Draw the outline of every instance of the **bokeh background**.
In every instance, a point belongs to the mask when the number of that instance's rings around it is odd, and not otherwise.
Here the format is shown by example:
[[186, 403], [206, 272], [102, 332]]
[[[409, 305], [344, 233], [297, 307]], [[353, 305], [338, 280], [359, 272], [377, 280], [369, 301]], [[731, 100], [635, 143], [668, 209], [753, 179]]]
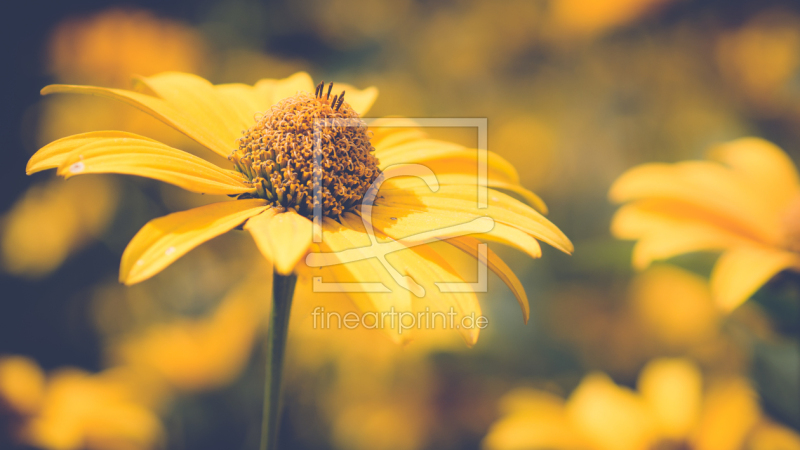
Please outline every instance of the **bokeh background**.
[[[254, 448], [258, 441], [263, 371], [263, 318], [269, 310], [270, 274], [247, 236], [231, 232], [198, 248], [157, 277], [128, 289], [116, 282], [119, 258], [127, 242], [148, 219], [205, 202], [158, 182], [121, 176], [80, 177], [64, 182], [48, 172], [25, 176], [26, 160], [43, 144], [71, 134], [104, 128], [135, 131], [185, 149], [194, 144], [153, 119], [108, 100], [67, 96], [40, 98], [39, 89], [54, 82], [127, 88], [133, 74], [148, 76], [168, 69], [195, 73], [219, 84], [285, 77], [303, 69], [315, 78], [381, 89], [370, 116], [488, 117], [489, 149], [507, 158], [520, 172], [522, 184], [541, 195], [550, 207], [549, 217], [575, 242], [576, 252], [570, 257], [548, 248], [540, 261], [493, 245], [521, 278], [531, 299], [531, 322], [524, 325], [513, 295], [494, 277], [481, 302], [490, 324], [474, 348], [468, 349], [454, 332], [425, 332], [407, 347], [397, 347], [377, 332], [313, 330], [308, 319], [312, 302], [297, 298], [290, 334], [286, 405], [280, 440], [286, 449], [381, 449], [506, 448], [497, 423], [528, 400], [532, 410], [518, 420], [523, 430], [560, 417], [545, 406], [579, 396], [614, 417], [614, 405], [644, 393], [640, 374], [660, 361], [701, 372], [706, 388], [728, 383], [718, 398], [746, 399], [717, 409], [708, 422], [721, 424], [699, 447], [722, 450], [743, 448], [784, 450], [800, 448], [800, 354], [800, 275], [783, 272], [732, 314], [724, 315], [712, 304], [707, 282], [716, 254], [688, 254], [638, 273], [631, 268], [632, 243], [615, 240], [608, 230], [615, 207], [606, 198], [611, 183], [628, 168], [645, 162], [702, 159], [710, 145], [745, 136], [759, 136], [778, 144], [797, 162], [800, 158], [800, 2], [769, 0], [512, 0], [497, 2], [471, 0], [360, 2], [353, 0], [251, 1], [18, 2], [5, 16], [2, 103], [3, 162], [0, 171], [0, 448], [107, 449], [154, 448], [185, 449]], [[639, 425], [623, 419], [602, 450], [638, 448], [621, 436]], [[659, 440], [655, 449], [693, 448], [678, 434]], [[455, 130], [438, 130], [440, 136], [474, 146], [475, 136]], [[563, 440], [557, 448], [583, 448], [584, 444]]]

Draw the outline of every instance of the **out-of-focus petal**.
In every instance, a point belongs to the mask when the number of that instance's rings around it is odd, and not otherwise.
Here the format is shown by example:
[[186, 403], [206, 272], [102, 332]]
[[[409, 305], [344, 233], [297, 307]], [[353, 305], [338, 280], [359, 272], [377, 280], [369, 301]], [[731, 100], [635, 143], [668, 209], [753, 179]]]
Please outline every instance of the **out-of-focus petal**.
[[525, 389], [517, 389], [505, 395], [500, 404], [500, 409], [504, 412], [504, 416], [492, 425], [482, 443], [482, 447], [486, 450], [520, 450], [543, 449], [576, 450], [585, 446], [578, 433], [566, 417], [563, 400], [549, 393]]
[[643, 270], [655, 260], [661, 260], [685, 253], [698, 251], [721, 250], [750, 241], [733, 230], [727, 228], [715, 218], [702, 213], [693, 207], [672, 202], [644, 200], [625, 205], [619, 209], [612, 220], [611, 229], [613, 235], [620, 239], [637, 239], [633, 254], [633, 264], [636, 269]]
[[244, 223], [247, 219], [260, 213], [268, 208], [265, 201], [260, 199], [249, 199], [210, 204], [190, 210], [171, 214], [148, 222], [129, 243], [123, 254], [120, 269], [120, 281], [128, 285], [135, 284], [153, 276], [195, 247]]
[[719, 329], [720, 311], [713, 302], [707, 279], [675, 266], [662, 264], [651, 268], [637, 276], [631, 284], [631, 302], [637, 319], [651, 335], [671, 349], [684, 349], [703, 344], [718, 336]]
[[701, 418], [692, 439], [692, 448], [699, 450], [736, 450], [741, 448], [747, 435], [759, 419], [761, 413], [759, 408], [756, 394], [745, 380], [736, 378], [717, 382], [710, 387], [705, 400]]
[[722, 219], [733, 226], [746, 232], [750, 237], [767, 242], [778, 243], [782, 238], [779, 219], [773, 215], [754, 190], [730, 169], [716, 162], [698, 161], [688, 161], [675, 164], [650, 163], [635, 167], [618, 178], [611, 188], [609, 195], [613, 202], [624, 202], [645, 199], [667, 200], [685, 204]]
[[788, 205], [800, 195], [800, 181], [796, 167], [790, 158], [780, 148], [768, 141], [757, 138], [742, 138], [718, 146], [712, 149], [709, 156], [713, 159], [725, 164], [732, 168], [736, 174], [746, 181], [751, 189], [757, 191], [762, 202], [769, 206], [774, 215], [780, 216]]
[[638, 389], [645, 402], [649, 405], [657, 421], [663, 436], [676, 441], [686, 437], [691, 431], [699, 415], [702, 402], [702, 376], [699, 369], [689, 361], [684, 359], [660, 359], [649, 362], [640, 374], [638, 382]]
[[748, 448], [755, 450], [800, 450], [800, 434], [789, 428], [776, 423], [767, 421], [763, 421], [752, 431], [748, 441]]
[[0, 402], [10, 407], [16, 414], [25, 415], [32, 414], [37, 411], [43, 400], [45, 384], [45, 376], [38, 364], [30, 358], [19, 356], [0, 357]]
[[657, 424], [648, 407], [635, 393], [626, 388], [620, 387], [604, 374], [593, 373], [586, 376], [567, 401], [567, 413], [573, 424], [586, 438], [592, 448], [599, 450], [639, 450], [649, 448], [657, 439]]
[[721, 255], [714, 268], [711, 277], [711, 286], [713, 295], [716, 302], [721, 308], [727, 311], [733, 310], [745, 301], [776, 274], [786, 269], [800, 270], [800, 256], [791, 252], [774, 249], [768, 247], [751, 245], [732, 248]]
[[57, 179], [34, 185], [21, 197], [1, 220], [2, 238], [0, 242], [3, 269], [11, 273], [28, 277], [39, 277], [47, 274], [59, 267], [68, 257], [101, 235], [113, 219], [117, 204], [118, 188], [111, 178], [103, 176], [76, 178], [67, 182]]

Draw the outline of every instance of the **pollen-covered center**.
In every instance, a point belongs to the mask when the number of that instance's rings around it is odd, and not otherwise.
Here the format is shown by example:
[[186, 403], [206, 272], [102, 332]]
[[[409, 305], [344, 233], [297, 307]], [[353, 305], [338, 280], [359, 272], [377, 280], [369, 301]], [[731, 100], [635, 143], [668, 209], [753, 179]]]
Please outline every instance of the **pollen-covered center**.
[[[228, 157], [235, 164], [235, 169], [245, 175], [254, 185], [257, 193], [244, 195], [248, 197], [256, 196], [268, 200], [272, 205], [293, 209], [303, 216], [313, 217], [315, 204], [321, 205], [322, 214], [335, 217], [356, 207], [380, 173], [366, 124], [344, 100], [345, 92], [331, 97], [332, 84], [325, 90], [321, 82], [314, 95], [302, 92], [279, 102], [267, 112], [257, 117], [255, 126], [243, 132], [243, 137], [239, 139], [239, 148]], [[314, 180], [320, 181], [315, 197]]]

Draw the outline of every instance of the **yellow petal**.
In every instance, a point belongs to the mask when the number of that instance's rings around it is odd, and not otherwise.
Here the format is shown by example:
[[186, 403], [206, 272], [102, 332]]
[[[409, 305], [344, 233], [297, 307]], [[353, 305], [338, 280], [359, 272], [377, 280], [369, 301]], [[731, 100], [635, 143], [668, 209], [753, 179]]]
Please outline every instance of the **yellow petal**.
[[644, 402], [630, 390], [616, 385], [604, 374], [594, 373], [586, 376], [567, 401], [567, 414], [575, 425], [592, 445], [589, 447], [599, 450], [639, 450], [648, 448], [655, 442], [656, 428], [654, 420]]
[[[376, 207], [373, 210], [370, 220], [375, 228], [394, 239], [405, 240], [410, 236], [425, 233], [429, 235], [431, 231], [444, 230], [439, 237], [443, 239], [451, 236], [447, 231], [452, 227], [460, 226], [475, 218], [484, 216], [453, 217], [445, 211], [428, 211], [416, 213], [410, 213], [403, 207]], [[498, 242], [515, 248], [527, 254], [533, 258], [541, 258], [541, 248], [538, 242], [527, 233], [516, 228], [495, 221], [494, 227], [491, 231], [480, 234], [481, 239]]]
[[[417, 139], [386, 148], [380, 145], [375, 146], [375, 154], [379, 158], [381, 170], [396, 164], [420, 163], [427, 166], [437, 173], [477, 173], [478, 165], [478, 149], [467, 149], [460, 145], [449, 142], [429, 139]], [[514, 183], [519, 183], [519, 177], [515, 167], [494, 152], [487, 152], [487, 172], [489, 177]]]
[[[400, 276], [410, 277], [409, 284], [422, 289], [414, 292], [419, 299], [415, 301], [415, 310], [419, 312], [425, 306], [434, 311], [449, 313], [448, 307], [455, 313], [454, 320], [461, 324], [457, 328], [469, 347], [476, 343], [480, 330], [477, 321], [480, 315], [480, 306], [471, 287], [465, 286], [462, 292], [446, 291], [438, 283], [464, 283], [463, 279], [440, 251], [447, 251], [450, 247], [437, 249], [438, 242], [407, 246], [401, 242], [391, 242], [381, 231], [375, 230], [375, 238], [384, 245], [377, 244], [370, 247], [371, 253], [385, 255], [388, 266], [384, 266], [385, 270], [396, 270]], [[343, 224], [351, 229], [367, 234], [362, 217], [349, 213], [339, 217]], [[394, 292], [403, 287], [391, 287]], [[434, 328], [437, 319], [431, 318]]]
[[123, 254], [120, 270], [120, 281], [129, 285], [148, 279], [197, 246], [240, 225], [249, 218], [262, 212], [267, 209], [266, 201], [259, 199], [232, 201], [212, 204], [181, 212], [171, 214], [148, 222], [129, 243]]
[[154, 140], [136, 134], [119, 131], [98, 131], [79, 134], [66, 137], [55, 141], [43, 147], [34, 154], [29, 161], [26, 168], [26, 173], [29, 175], [40, 171], [59, 167], [70, 153], [84, 145], [93, 143], [99, 140], [114, 139], [137, 139], [150, 141]]
[[765, 140], [757, 138], [742, 138], [715, 147], [709, 154], [710, 158], [728, 165], [741, 177], [746, 181], [751, 189], [758, 191], [761, 201], [768, 204], [775, 214], [780, 214], [800, 193], [800, 181], [796, 167], [790, 158], [777, 146]]
[[747, 435], [759, 419], [760, 411], [757, 401], [757, 396], [744, 379], [736, 378], [719, 382], [711, 386], [705, 400], [701, 418], [692, 437], [691, 447], [700, 450], [736, 450], [741, 448]]
[[[350, 250], [359, 254], [359, 260], [330, 266], [328, 268], [335, 279], [331, 280], [322, 279], [323, 282], [354, 283], [382, 283], [387, 289], [375, 292], [348, 292], [347, 294], [361, 311], [389, 312], [393, 310], [399, 313], [411, 311], [411, 293], [397, 286], [391, 276], [381, 264], [370, 247], [370, 241], [363, 229], [356, 230], [325, 217], [322, 226], [323, 230], [322, 241], [319, 245], [327, 257], [338, 259], [335, 253]], [[394, 341], [402, 340], [405, 336], [398, 335], [396, 330], [383, 328]], [[317, 256], [312, 254], [308, 256], [307, 261]], [[307, 262], [313, 267], [313, 262]], [[390, 291], [394, 286], [394, 292]]]
[[712, 272], [711, 279], [711, 288], [717, 305], [726, 311], [731, 311], [744, 302], [775, 275], [785, 269], [791, 269], [800, 270], [800, 256], [792, 252], [782, 251], [760, 246], [739, 246], [725, 252], [718, 260]]
[[[468, 346], [473, 346], [477, 341], [480, 331], [480, 327], [476, 326], [476, 322], [481, 313], [481, 309], [475, 293], [471, 291], [465, 292], [441, 292], [436, 283], [465, 283], [457, 273], [431, 245], [419, 245], [387, 255], [387, 260], [402, 273], [410, 277], [417, 283], [425, 288], [424, 303], [430, 306], [432, 310], [448, 313], [450, 308], [455, 314], [455, 323], [460, 325], [456, 328]], [[472, 323], [468, 320], [464, 323], [465, 317], [471, 317]]]
[[702, 400], [702, 376], [699, 369], [687, 359], [658, 359], [647, 364], [640, 374], [638, 384], [638, 388], [642, 396], [653, 412], [664, 436], [676, 441], [687, 437], [699, 416]]
[[782, 237], [779, 218], [773, 215], [755, 190], [723, 165], [714, 162], [698, 161], [689, 161], [670, 165], [657, 163], [647, 164], [636, 167], [623, 174], [613, 185], [609, 194], [612, 201], [621, 202], [643, 199], [657, 199], [683, 203], [702, 210], [731, 224], [732, 228], [744, 230], [750, 237], [768, 242], [779, 242]]
[[[557, 227], [532, 208], [507, 195], [491, 189], [489, 191], [489, 207], [480, 209], [477, 206], [477, 192], [465, 192], [454, 186], [441, 186], [437, 192], [433, 193], [427, 188], [397, 189], [381, 189], [373, 210], [373, 220], [382, 219], [390, 219], [379, 227], [389, 235], [405, 237], [420, 231], [420, 227], [434, 230], [468, 222], [478, 217], [488, 216], [496, 221], [516, 228], [567, 253], [571, 253], [573, 249], [572, 243]], [[394, 180], [388, 180], [385, 184], [389, 184]]]
[[645, 200], [631, 203], [620, 208], [612, 219], [611, 231], [614, 236], [620, 239], [638, 239], [633, 251], [633, 265], [639, 271], [647, 267], [655, 260], [667, 259], [681, 254], [698, 251], [719, 250], [750, 242], [735, 230], [725, 228], [725, 224], [713, 217], [687, 205], [667, 201]]
[[229, 144], [228, 154], [234, 149], [237, 139], [241, 137], [241, 132], [252, 126], [252, 121], [243, 120], [227, 98], [219, 95], [210, 82], [196, 75], [174, 72], [166, 72], [150, 77], [140, 77], [136, 79], [148, 87], [175, 110], [181, 112], [194, 123], [201, 124], [216, 137]]
[[[487, 253], [488, 259], [486, 263], [489, 269], [496, 273], [501, 280], [509, 287], [516, 298], [522, 310], [524, 323], [528, 323], [530, 312], [530, 308], [527, 296], [521, 283], [514, 273], [499, 256], [487, 248]], [[465, 251], [477, 259], [479, 258], [478, 246], [481, 242], [476, 239], [467, 236], [448, 239], [447, 242]]]
[[566, 417], [563, 400], [549, 393], [527, 389], [517, 389], [504, 396], [500, 404], [501, 410], [505, 412], [504, 416], [492, 425], [481, 446], [486, 450], [520, 450], [543, 449], [576, 450], [585, 447], [585, 443], [581, 441], [578, 433]]
[[[241, 120], [245, 120], [251, 126], [255, 122], [254, 117], [256, 113], [267, 111], [281, 100], [295, 95], [300, 91], [311, 93], [315, 90], [311, 77], [306, 73], [300, 72], [285, 79], [278, 80], [272, 79], [261, 79], [254, 87], [242, 84], [227, 84], [213, 86], [221, 95], [227, 98], [229, 102], [236, 110], [237, 114]], [[372, 87], [362, 90], [354, 88], [350, 85], [335, 83], [334, 88], [337, 94], [346, 89], [346, 102], [360, 115], [364, 115], [377, 97], [378, 92], [376, 88]]]
[[[369, 128], [373, 133], [372, 143], [375, 148], [387, 149], [398, 145], [416, 140], [425, 139], [427, 136], [423, 131], [419, 129], [417, 124], [403, 119], [392, 118], [390, 119], [377, 119], [369, 124]], [[388, 120], [393, 126], [387, 126], [383, 124]], [[404, 124], [407, 126], [399, 126]]]
[[239, 194], [255, 190], [245, 183], [245, 178], [239, 173], [221, 168], [203, 159], [152, 140], [136, 137], [116, 138], [97, 138], [76, 149], [63, 159], [58, 174], [68, 179], [72, 176], [93, 173], [116, 173], [134, 175], [151, 178], [173, 184], [193, 192], [217, 195]]
[[800, 434], [790, 428], [768, 421], [762, 421], [750, 435], [748, 448], [755, 450], [800, 450]]
[[358, 89], [350, 85], [341, 83], [334, 83], [334, 90], [338, 90], [340, 93], [343, 89], [346, 93], [345, 98], [345, 102], [362, 117], [371, 108], [378, 96], [378, 89], [374, 86], [361, 90]]
[[207, 148], [224, 157], [228, 156], [236, 146], [236, 142], [228, 140], [227, 133], [219, 134], [215, 133], [219, 128], [219, 124], [213, 123], [197, 122], [196, 118], [188, 116], [186, 112], [177, 110], [162, 99], [153, 96], [131, 91], [90, 86], [66, 85], [50, 85], [41, 90], [42, 96], [54, 93], [73, 93], [93, 95], [122, 101], [131, 105], [160, 120], [184, 134]]
[[[459, 171], [458, 167], [448, 166], [444, 163], [441, 167], [432, 167], [428, 166], [435, 175], [439, 185], [448, 185], [457, 186], [467, 192], [475, 192], [478, 188], [476, 173], [465, 173]], [[543, 214], [547, 214], [548, 210], [546, 205], [540, 197], [516, 183], [504, 178], [498, 178], [493, 176], [491, 172], [486, 183], [488, 187], [506, 190], [516, 193], [537, 210]], [[394, 177], [390, 186], [386, 187], [406, 188], [418, 186], [422, 186], [425, 183], [421, 179], [413, 177]], [[389, 179], [395, 170], [403, 170], [403, 165], [394, 165], [383, 172]], [[473, 167], [471, 172], [475, 172], [477, 170]]]
[[291, 210], [282, 213], [278, 213], [272, 209], [249, 220], [245, 227], [251, 234], [262, 254], [270, 261], [274, 263], [275, 271], [282, 275], [286, 275], [292, 273], [296, 265], [307, 253], [312, 240], [312, 224], [310, 220]]
[[636, 277], [630, 285], [630, 296], [635, 318], [647, 332], [670, 349], [687, 349], [710, 342], [718, 337], [720, 312], [713, 302], [707, 278], [699, 276], [673, 265], [662, 264], [651, 268]]

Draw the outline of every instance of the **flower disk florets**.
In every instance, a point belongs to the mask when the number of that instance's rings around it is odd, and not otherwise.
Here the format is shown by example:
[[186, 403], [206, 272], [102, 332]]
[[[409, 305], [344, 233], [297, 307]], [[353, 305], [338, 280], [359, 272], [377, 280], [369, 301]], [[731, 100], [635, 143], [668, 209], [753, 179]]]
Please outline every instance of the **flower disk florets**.
[[[290, 208], [307, 217], [312, 217], [315, 204], [320, 204], [322, 214], [335, 218], [346, 211], [356, 208], [380, 172], [367, 127], [357, 114], [343, 99], [344, 94], [330, 98], [330, 87], [326, 96], [319, 85], [315, 95], [303, 93], [282, 100], [267, 112], [257, 117], [255, 126], [245, 131], [239, 141], [239, 148], [228, 158], [234, 162], [236, 170], [244, 174], [254, 185], [257, 193], [247, 196], [264, 198], [277, 207]], [[315, 177], [319, 182], [320, 188], [315, 198], [314, 185]]]

